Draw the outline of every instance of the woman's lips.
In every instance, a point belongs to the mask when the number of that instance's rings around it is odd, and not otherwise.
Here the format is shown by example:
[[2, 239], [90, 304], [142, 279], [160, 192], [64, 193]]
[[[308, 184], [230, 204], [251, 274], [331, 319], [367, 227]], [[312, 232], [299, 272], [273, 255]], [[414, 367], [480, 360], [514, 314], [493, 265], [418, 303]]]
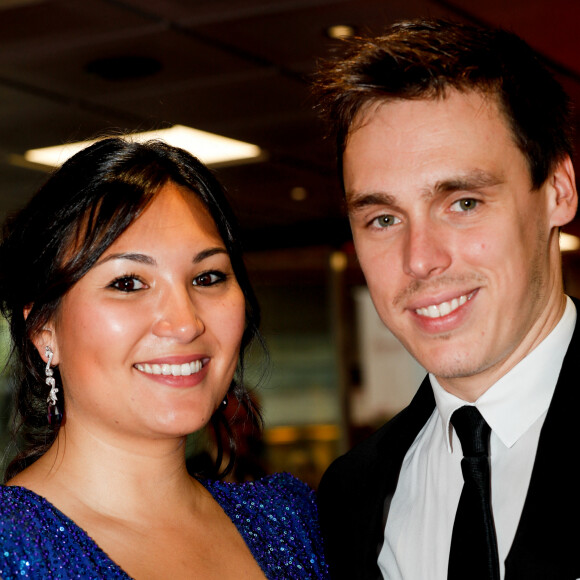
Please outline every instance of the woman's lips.
[[177, 355], [167, 356], [136, 363], [133, 365], [136, 370], [151, 378], [152, 380], [174, 386], [194, 386], [201, 382], [207, 374], [211, 358], [206, 355], [195, 354], [197, 355]]
[[173, 376], [189, 376], [198, 373], [202, 370], [203, 366], [202, 360], [198, 359], [187, 363], [178, 364], [160, 363], [138, 363], [134, 365], [136, 369], [146, 374], [154, 375]]

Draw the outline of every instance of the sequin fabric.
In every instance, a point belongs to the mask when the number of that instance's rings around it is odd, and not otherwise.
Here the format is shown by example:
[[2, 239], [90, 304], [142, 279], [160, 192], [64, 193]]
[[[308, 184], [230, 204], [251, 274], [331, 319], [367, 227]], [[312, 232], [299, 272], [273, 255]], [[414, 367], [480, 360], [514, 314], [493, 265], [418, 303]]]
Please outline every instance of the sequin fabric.
[[[328, 579], [328, 574], [324, 560], [314, 493], [308, 486], [288, 474], [276, 474], [254, 482], [239, 484], [215, 481], [201, 481], [234, 523], [266, 576], [270, 580]], [[83, 530], [45, 499], [24, 488], [0, 486], [0, 576], [1, 580], [30, 579], [131, 579], [128, 575], [107, 556]]]
[[322, 542], [319, 530], [314, 492], [302, 482], [287, 474], [282, 473], [244, 484], [237, 484], [214, 481], [202, 482], [234, 523], [257, 561], [269, 580], [312, 579], [328, 579], [327, 570], [323, 555]]

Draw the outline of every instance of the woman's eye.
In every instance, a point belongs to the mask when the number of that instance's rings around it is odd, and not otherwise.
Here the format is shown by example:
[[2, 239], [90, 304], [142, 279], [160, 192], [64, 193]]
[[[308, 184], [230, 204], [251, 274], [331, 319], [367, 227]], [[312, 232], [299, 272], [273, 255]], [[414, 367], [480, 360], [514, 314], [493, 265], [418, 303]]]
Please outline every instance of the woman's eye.
[[465, 198], [457, 201], [453, 203], [451, 207], [452, 211], [461, 212], [465, 212], [476, 209], [479, 204], [478, 200], [470, 198]]
[[380, 228], [387, 228], [391, 226], [396, 225], [402, 221], [398, 218], [389, 214], [385, 214], [387, 215], [382, 215], [374, 219], [372, 223]]
[[142, 281], [135, 277], [131, 276], [123, 276], [125, 277], [118, 278], [111, 283], [110, 287], [114, 288], [123, 292], [132, 292], [144, 289], [146, 286]]
[[197, 276], [193, 281], [193, 286], [211, 286], [220, 282], [224, 281], [226, 277], [222, 272], [213, 271], [209, 272], [205, 272]]

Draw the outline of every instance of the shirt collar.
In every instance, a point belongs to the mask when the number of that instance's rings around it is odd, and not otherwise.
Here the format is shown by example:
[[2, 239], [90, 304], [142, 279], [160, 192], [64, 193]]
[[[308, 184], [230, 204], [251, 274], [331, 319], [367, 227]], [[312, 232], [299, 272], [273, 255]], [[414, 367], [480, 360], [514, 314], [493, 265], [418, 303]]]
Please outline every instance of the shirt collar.
[[468, 403], [446, 391], [438, 382], [433, 374], [429, 374], [449, 453], [452, 451], [452, 430], [450, 419], [453, 412], [463, 405], [472, 404], [476, 406], [494, 433], [506, 447], [511, 447], [548, 408], [556, 386], [562, 363], [576, 325], [576, 309], [571, 299], [566, 296], [566, 306], [563, 316], [555, 327], [541, 343], [473, 403]]

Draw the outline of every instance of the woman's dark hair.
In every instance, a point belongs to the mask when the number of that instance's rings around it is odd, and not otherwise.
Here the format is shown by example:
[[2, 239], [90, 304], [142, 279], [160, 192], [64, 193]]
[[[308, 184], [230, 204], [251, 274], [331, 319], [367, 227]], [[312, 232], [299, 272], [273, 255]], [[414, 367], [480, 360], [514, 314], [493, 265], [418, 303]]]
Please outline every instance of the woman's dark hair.
[[314, 84], [314, 93], [321, 116], [327, 121], [330, 132], [336, 139], [339, 176], [342, 180], [342, 156], [357, 113], [370, 103], [402, 99], [442, 99], [450, 88], [465, 92], [472, 90], [494, 97], [505, 117], [516, 144], [526, 158], [534, 188], [541, 186], [559, 161], [566, 155], [572, 155], [572, 129], [570, 101], [563, 89], [530, 46], [513, 33], [503, 30], [459, 23], [441, 19], [416, 19], [395, 23], [378, 36], [357, 37], [345, 40], [345, 53], [330, 61], [321, 63]]
[[[0, 247], [0, 310], [8, 320], [13, 344], [12, 367], [15, 380], [15, 429], [21, 448], [6, 470], [6, 480], [11, 478], [44, 454], [55, 440], [60, 426], [58, 422], [48, 423], [46, 401], [49, 389], [45, 383], [43, 362], [32, 340], [57, 313], [63, 297], [95, 264], [103, 253], [145, 209], [164, 185], [169, 182], [185, 187], [202, 202], [212, 216], [227, 250], [237, 280], [245, 297], [245, 324], [237, 370], [229, 392], [242, 404], [252, 409], [251, 416], [257, 427], [261, 425], [259, 412], [252, 404], [243, 383], [244, 352], [255, 337], [259, 337], [259, 308], [244, 265], [236, 222], [223, 188], [208, 168], [187, 152], [158, 141], [137, 143], [118, 138], [107, 138], [99, 141], [75, 155], [56, 170], [23, 210], [6, 222]], [[221, 406], [210, 420], [215, 430], [225, 428], [229, 435], [231, 464], [234, 456], [235, 445]], [[59, 408], [66, 414], [64, 392], [59, 388]], [[53, 372], [58, 388], [61, 382], [57, 367]], [[25, 309], [30, 309], [27, 317], [23, 316]]]

